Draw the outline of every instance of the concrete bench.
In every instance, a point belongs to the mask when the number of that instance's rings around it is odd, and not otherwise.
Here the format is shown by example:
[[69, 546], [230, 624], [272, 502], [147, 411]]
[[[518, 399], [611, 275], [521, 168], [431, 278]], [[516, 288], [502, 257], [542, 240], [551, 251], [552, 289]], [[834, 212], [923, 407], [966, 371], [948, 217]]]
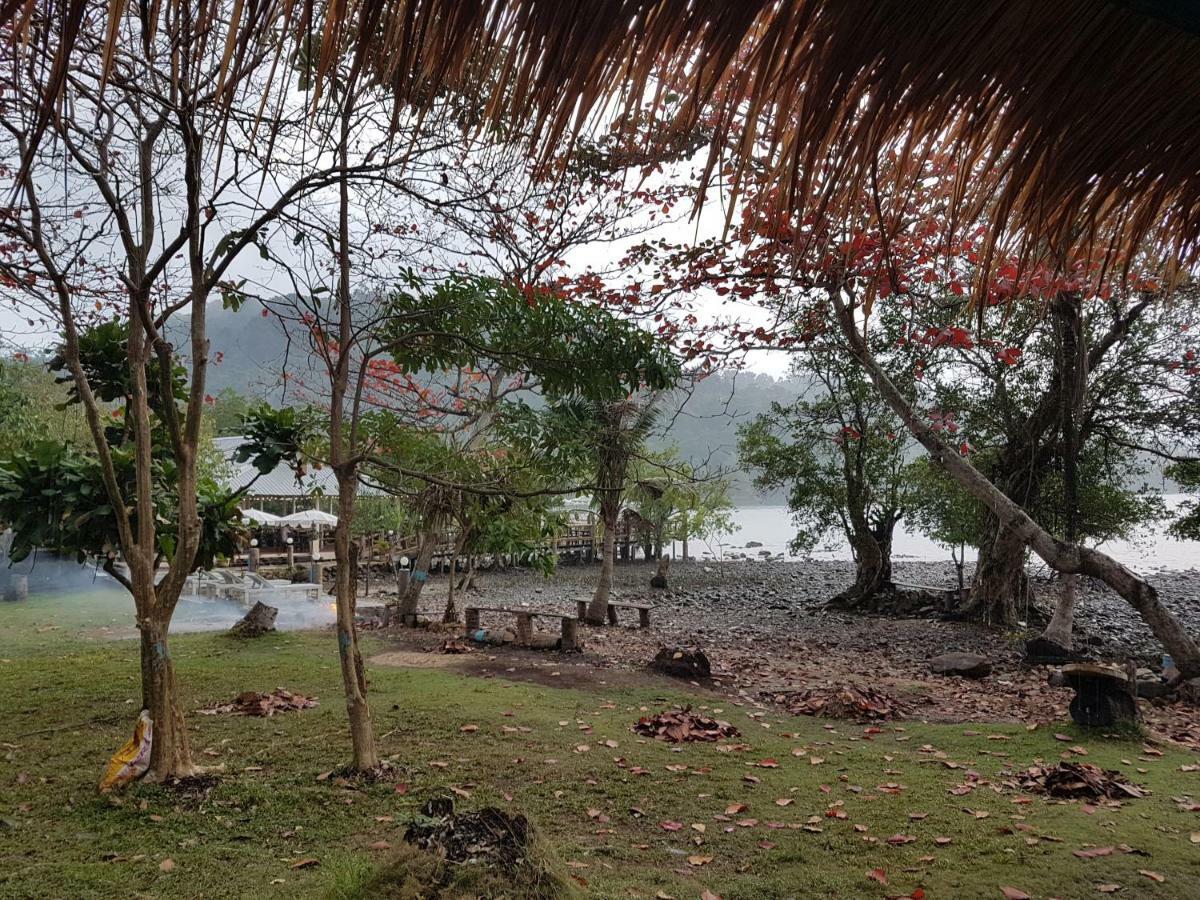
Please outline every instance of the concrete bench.
[[[650, 611], [655, 607], [651, 604], [643, 604], [628, 602], [609, 601], [607, 610], [608, 622], [614, 626], [618, 624], [617, 609], [636, 609], [638, 612], [640, 628], [648, 628], [650, 624]], [[577, 599], [577, 620], [585, 621], [587, 608], [590, 602], [590, 598]]]
[[578, 637], [578, 623], [572, 616], [558, 613], [503, 607], [490, 607], [470, 606], [464, 608], [466, 629], [468, 636], [480, 629], [480, 614], [484, 612], [505, 614], [515, 616], [516, 620], [516, 643], [520, 646], [530, 647], [533, 634], [533, 618], [540, 617], [560, 620], [561, 636], [559, 649], [565, 652], [580, 649]]

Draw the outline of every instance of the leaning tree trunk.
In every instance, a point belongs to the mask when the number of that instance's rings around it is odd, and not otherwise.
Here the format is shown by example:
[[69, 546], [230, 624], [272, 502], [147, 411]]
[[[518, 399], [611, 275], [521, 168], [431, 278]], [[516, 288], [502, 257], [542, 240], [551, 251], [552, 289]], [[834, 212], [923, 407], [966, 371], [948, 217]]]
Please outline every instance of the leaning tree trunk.
[[1019, 621], [1023, 610], [1028, 608], [1031, 591], [1026, 571], [1027, 548], [1020, 535], [1010, 528], [1001, 527], [997, 519], [991, 515], [988, 524], [988, 538], [982, 543], [968, 598], [962, 610], [964, 617], [987, 624], [1011, 627]]
[[368, 690], [365, 666], [360, 652], [355, 618], [357, 585], [356, 580], [357, 559], [356, 546], [350, 534], [354, 513], [354, 503], [357, 486], [356, 475], [352, 472], [344, 478], [339, 472], [339, 521], [334, 532], [336, 567], [335, 588], [336, 626], [340, 666], [352, 741], [352, 767], [355, 771], [366, 772], [376, 770], [380, 765], [367, 696]]
[[616, 548], [616, 522], [605, 521], [604, 525], [603, 554], [598, 581], [593, 597], [587, 609], [585, 619], [589, 625], [603, 625], [607, 622], [609, 600], [612, 586]]
[[1105, 553], [1084, 546], [1057, 540], [991, 482], [963, 456], [945, 443], [919, 415], [875, 359], [860, 332], [853, 313], [843, 300], [839, 289], [832, 289], [828, 296], [836, 311], [840, 329], [852, 353], [865, 370], [882, 397], [926, 450], [932, 461], [945, 471], [957, 484], [987, 507], [1003, 527], [1010, 529], [1054, 570], [1067, 574], [1079, 573], [1100, 579], [1134, 607], [1174, 660], [1181, 679], [1200, 677], [1200, 648], [1178, 619], [1163, 605], [1155, 589], [1148, 581]]
[[168, 644], [169, 617], [155, 610], [139, 622], [142, 677], [143, 707], [147, 709], [153, 724], [150, 762], [145, 778], [149, 781], [161, 781], [169, 778], [189, 776], [197, 772], [191, 758], [185, 720], [178, 699], [178, 689], [175, 671]]
[[438, 541], [438, 531], [436, 527], [432, 527], [422, 532], [418, 550], [405, 592], [401, 600], [400, 611], [402, 622], [415, 621], [422, 591], [429, 577], [429, 572]]

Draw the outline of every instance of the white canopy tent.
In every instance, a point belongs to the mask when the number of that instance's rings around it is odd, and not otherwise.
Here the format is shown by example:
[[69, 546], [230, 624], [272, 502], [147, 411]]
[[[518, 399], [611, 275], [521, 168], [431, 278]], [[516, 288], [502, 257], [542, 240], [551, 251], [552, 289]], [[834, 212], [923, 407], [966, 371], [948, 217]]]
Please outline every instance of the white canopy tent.
[[244, 509], [240, 511], [243, 519], [255, 525], [264, 526], [272, 526], [280, 524], [282, 517], [257, 509]]
[[276, 524], [300, 528], [327, 527], [336, 527], [338, 520], [337, 516], [318, 510], [304, 510], [279, 518]]

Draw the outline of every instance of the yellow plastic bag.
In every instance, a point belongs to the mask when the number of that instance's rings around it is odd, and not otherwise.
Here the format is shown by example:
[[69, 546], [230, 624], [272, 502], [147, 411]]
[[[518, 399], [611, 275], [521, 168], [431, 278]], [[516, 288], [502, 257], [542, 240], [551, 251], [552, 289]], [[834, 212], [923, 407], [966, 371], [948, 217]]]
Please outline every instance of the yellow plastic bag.
[[133, 738], [119, 749], [111, 759], [100, 782], [99, 789], [103, 793], [125, 786], [143, 775], [149, 767], [153, 734], [153, 723], [147, 710], [142, 710], [136, 723]]

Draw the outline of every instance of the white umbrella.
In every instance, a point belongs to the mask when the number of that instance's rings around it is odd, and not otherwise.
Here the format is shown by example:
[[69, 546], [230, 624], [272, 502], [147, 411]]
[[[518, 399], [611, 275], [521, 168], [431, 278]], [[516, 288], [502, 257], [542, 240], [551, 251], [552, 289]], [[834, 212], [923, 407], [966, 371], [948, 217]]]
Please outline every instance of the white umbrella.
[[242, 518], [256, 525], [265, 526], [275, 525], [281, 522], [281, 517], [258, 509], [245, 509], [240, 511]]
[[281, 518], [277, 524], [306, 528], [317, 526], [326, 526], [335, 527], [338, 523], [337, 517], [319, 510], [304, 510]]

